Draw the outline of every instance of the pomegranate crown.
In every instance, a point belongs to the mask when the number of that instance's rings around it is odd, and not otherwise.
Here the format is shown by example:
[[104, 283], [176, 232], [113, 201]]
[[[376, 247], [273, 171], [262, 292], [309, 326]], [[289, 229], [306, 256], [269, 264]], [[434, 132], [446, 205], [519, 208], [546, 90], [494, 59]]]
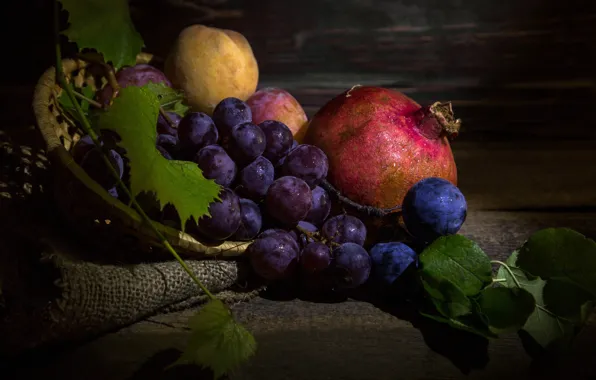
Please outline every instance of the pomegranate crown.
[[441, 126], [443, 133], [447, 135], [451, 139], [456, 137], [459, 133], [461, 125], [461, 119], [457, 119], [455, 118], [451, 102], [447, 102], [443, 103], [439, 102], [434, 102], [429, 108], [430, 114], [434, 116]]

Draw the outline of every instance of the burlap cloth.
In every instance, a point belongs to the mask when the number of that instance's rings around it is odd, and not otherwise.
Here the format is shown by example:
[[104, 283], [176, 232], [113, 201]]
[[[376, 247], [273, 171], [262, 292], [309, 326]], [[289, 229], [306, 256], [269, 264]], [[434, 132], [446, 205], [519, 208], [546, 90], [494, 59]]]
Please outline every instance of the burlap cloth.
[[[133, 323], [156, 313], [173, 311], [196, 306], [207, 299], [176, 261], [158, 262], [119, 262], [114, 246], [105, 251], [105, 260], [96, 260], [102, 256], [100, 242], [83, 240], [71, 233], [52, 204], [51, 187], [51, 169], [43, 151], [9, 142], [4, 134], [0, 138], [0, 164], [2, 168], [0, 185], [0, 356], [11, 356], [32, 348], [93, 337]], [[258, 288], [246, 285], [246, 263], [228, 260], [186, 261], [210, 291], [229, 303], [247, 300], [257, 295]], [[94, 255], [85, 255], [92, 250]]]

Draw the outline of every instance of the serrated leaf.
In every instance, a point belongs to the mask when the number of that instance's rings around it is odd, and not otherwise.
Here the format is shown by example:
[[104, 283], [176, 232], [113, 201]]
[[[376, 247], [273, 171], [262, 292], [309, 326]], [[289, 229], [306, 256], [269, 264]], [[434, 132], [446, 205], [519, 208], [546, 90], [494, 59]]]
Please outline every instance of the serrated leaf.
[[157, 96], [161, 106], [167, 111], [176, 113], [181, 116], [185, 115], [189, 109], [189, 107], [183, 103], [185, 99], [183, 93], [171, 87], [167, 86], [163, 83], [157, 83], [149, 82], [146, 86]]
[[193, 316], [189, 322], [191, 333], [189, 344], [180, 358], [174, 365], [187, 364], [195, 364], [213, 369], [215, 379], [232, 371], [252, 356], [256, 350], [256, 342], [253, 335], [235, 321], [231, 312], [220, 300], [215, 299], [210, 301], [205, 305]]
[[430, 276], [425, 276], [423, 272], [421, 275], [421, 280], [423, 287], [438, 311], [447, 318], [453, 318], [468, 314], [472, 311], [472, 306], [469, 299], [458, 287], [448, 280], [444, 278], [437, 278]]
[[[518, 251], [514, 251], [505, 263], [509, 266], [515, 278], [522, 288], [533, 295], [536, 306], [534, 311], [528, 318], [522, 329], [526, 331], [538, 344], [545, 348], [555, 345], [562, 344], [566, 344], [571, 341], [574, 335], [574, 325], [569, 321], [555, 314], [546, 308], [543, 296], [544, 287], [546, 282], [537, 276], [532, 279], [527, 276], [525, 272], [516, 266], [518, 255]], [[506, 280], [503, 284], [508, 287], [518, 287], [514, 279], [504, 267], [500, 267], [497, 276]]]
[[571, 229], [565, 228], [547, 228], [534, 233], [522, 246], [519, 250], [519, 256], [517, 260], [517, 266], [527, 272], [546, 280], [554, 278], [572, 283], [590, 293], [596, 298], [596, 242]]
[[[62, 92], [58, 98], [58, 101], [62, 109], [72, 118], [81, 124], [83, 122], [80, 117], [69, 97], [66, 91], [62, 91]], [[79, 92], [87, 98], [92, 99], [94, 95], [93, 89], [89, 86], [84, 86]], [[80, 100], [79, 103], [84, 114], [87, 118], [89, 115], [89, 111], [90, 105], [88, 101], [84, 100]]]
[[105, 62], [111, 62], [116, 70], [124, 66], [133, 66], [136, 62], [136, 57], [141, 51], [144, 45], [141, 35], [137, 32], [131, 19], [127, 0], [59, 0], [68, 12], [69, 28], [62, 33], [72, 42], [76, 43], [80, 50], [87, 48], [96, 50], [103, 55]]
[[481, 312], [486, 317], [490, 330], [496, 333], [515, 332], [522, 328], [530, 316], [534, 311], [536, 306], [534, 298], [531, 293], [522, 288], [494, 287], [489, 287], [482, 291], [478, 300], [478, 304]]
[[157, 134], [156, 127], [159, 105], [156, 95], [145, 87], [130, 86], [121, 89], [119, 95], [109, 109], [98, 116], [97, 122], [100, 130], [108, 129], [115, 132], [122, 138], [117, 144], [126, 151], [130, 167], [130, 188], [134, 196], [143, 192], [154, 193], [158, 199], [161, 210], [168, 203], [173, 204], [181, 218], [183, 229], [186, 221], [192, 217], [196, 220], [203, 216], [208, 214], [208, 207], [211, 202], [219, 199], [218, 195], [221, 187], [212, 180], [206, 179], [197, 165], [191, 162], [168, 160], [162, 156], [156, 148], [156, 140]]
[[436, 240], [423, 251], [420, 255], [421, 270], [427, 278], [428, 276], [438, 279], [445, 279], [449, 281], [462, 291], [465, 296], [472, 296], [478, 294], [481, 290], [492, 283], [492, 270], [490, 259], [475, 242], [461, 235], [442, 236]]

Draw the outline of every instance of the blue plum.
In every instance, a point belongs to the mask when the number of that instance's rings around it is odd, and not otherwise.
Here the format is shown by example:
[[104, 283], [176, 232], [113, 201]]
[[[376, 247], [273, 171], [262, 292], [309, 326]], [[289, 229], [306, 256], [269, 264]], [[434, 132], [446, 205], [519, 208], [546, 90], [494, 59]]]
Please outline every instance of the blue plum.
[[372, 277], [382, 285], [388, 286], [394, 283], [406, 270], [413, 262], [417, 267], [418, 259], [416, 252], [409, 246], [401, 242], [387, 242], [385, 243], [376, 243], [370, 250], [370, 254], [372, 262]]

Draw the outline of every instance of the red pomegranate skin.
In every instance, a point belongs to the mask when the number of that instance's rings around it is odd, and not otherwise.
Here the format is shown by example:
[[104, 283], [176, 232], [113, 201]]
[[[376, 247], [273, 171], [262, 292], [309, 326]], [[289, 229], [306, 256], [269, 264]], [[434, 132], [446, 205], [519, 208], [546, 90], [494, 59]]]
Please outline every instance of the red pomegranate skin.
[[430, 138], [423, 135], [419, 125], [420, 116], [415, 113], [423, 108], [412, 99], [397, 91], [380, 87], [362, 86], [353, 88], [337, 96], [321, 108], [313, 117], [305, 137], [305, 142], [317, 146], [327, 154], [329, 161], [328, 180], [346, 196], [360, 204], [383, 208], [389, 208], [401, 205], [406, 193], [412, 185], [424, 178], [433, 176], [443, 178], [457, 185], [457, 169], [447, 136], [441, 135]]

